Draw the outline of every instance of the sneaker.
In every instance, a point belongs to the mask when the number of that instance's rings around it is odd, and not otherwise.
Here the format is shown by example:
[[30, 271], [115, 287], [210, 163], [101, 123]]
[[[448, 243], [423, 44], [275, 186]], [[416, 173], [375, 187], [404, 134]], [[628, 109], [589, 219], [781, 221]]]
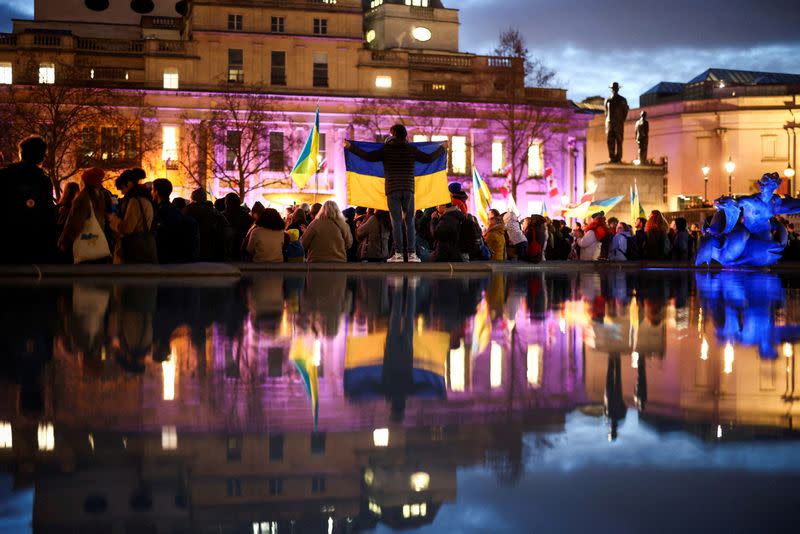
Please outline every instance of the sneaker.
[[404, 262], [404, 258], [402, 253], [398, 252], [395, 252], [395, 254], [386, 260], [388, 264], [389, 263], [400, 263]]
[[421, 260], [417, 255], [415, 252], [411, 252], [409, 253], [408, 254], [408, 262], [413, 262], [417, 263], [421, 262]]

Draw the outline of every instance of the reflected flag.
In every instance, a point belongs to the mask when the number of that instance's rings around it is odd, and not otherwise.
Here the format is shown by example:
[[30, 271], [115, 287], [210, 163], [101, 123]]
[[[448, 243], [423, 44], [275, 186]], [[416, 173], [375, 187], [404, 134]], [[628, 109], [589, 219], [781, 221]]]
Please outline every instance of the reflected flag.
[[474, 357], [486, 350], [491, 340], [492, 324], [486, 299], [482, 299], [473, 320], [473, 326], [470, 355]]
[[306, 142], [291, 173], [291, 178], [301, 190], [308, 183], [312, 176], [318, 172], [319, 160], [319, 106], [316, 111], [314, 124]]
[[315, 352], [317, 349], [316, 345], [320, 340], [313, 341], [308, 337], [303, 335], [299, 335], [292, 340], [292, 344], [290, 350], [290, 358], [297, 369], [304, 383], [306, 392], [311, 402], [313, 424], [316, 431], [318, 423], [319, 403], [318, 375], [317, 368], [319, 361], [315, 361]]
[[473, 195], [476, 213], [484, 226], [488, 226], [488, 214], [492, 201], [492, 196], [488, 186], [481, 177], [476, 167], [473, 167], [473, 171], [472, 175], [473, 179]]

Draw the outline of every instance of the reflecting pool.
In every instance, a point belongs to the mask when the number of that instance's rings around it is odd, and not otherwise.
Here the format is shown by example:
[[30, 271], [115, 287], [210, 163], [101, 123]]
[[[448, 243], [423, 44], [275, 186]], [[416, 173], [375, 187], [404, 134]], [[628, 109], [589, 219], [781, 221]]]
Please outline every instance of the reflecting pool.
[[2, 373], [0, 394], [0, 532], [314, 533], [395, 532], [755, 532], [798, 531], [795, 509], [800, 502], [800, 435], [793, 424], [800, 402], [800, 291], [796, 278], [763, 272], [642, 271], [634, 273], [499, 274], [487, 277], [357, 276], [343, 273], [267, 274], [238, 280], [26, 282], [0, 282]]

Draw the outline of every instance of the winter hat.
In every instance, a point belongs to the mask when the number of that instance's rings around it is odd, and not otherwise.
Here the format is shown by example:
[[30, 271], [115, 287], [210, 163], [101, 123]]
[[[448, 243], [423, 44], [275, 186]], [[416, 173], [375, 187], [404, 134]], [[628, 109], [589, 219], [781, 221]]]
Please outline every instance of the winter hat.
[[457, 199], [465, 201], [468, 199], [467, 193], [462, 190], [461, 183], [457, 182], [453, 182], [448, 185], [448, 189], [451, 195], [451, 197]]
[[605, 214], [604, 211], [598, 211], [600, 212], [593, 213], [591, 216], [592, 220], [593, 219], [601, 217], [604, 217]]
[[295, 242], [299, 240], [299, 230], [295, 229], [291, 229], [286, 232], [289, 238], [290, 243], [291, 242]]
[[82, 173], [81, 178], [82, 182], [87, 186], [100, 187], [102, 184], [105, 174], [103, 170], [97, 167], [88, 169]]
[[344, 217], [349, 220], [354, 218], [356, 214], [356, 209], [352, 207], [349, 207], [342, 211]]

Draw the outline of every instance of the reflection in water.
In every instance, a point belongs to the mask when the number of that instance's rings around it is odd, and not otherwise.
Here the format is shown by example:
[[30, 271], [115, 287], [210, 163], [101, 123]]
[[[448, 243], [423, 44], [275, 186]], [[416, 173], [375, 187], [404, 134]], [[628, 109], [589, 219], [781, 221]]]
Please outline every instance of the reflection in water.
[[484, 468], [502, 486], [522, 489], [525, 473], [566, 446], [558, 438], [576, 409], [618, 445], [640, 425], [720, 443], [770, 436], [794, 436], [796, 350], [800, 329], [800, 300], [791, 280], [767, 273], [645, 273], [495, 275], [488, 278], [378, 277], [325, 273], [259, 276], [236, 282], [83, 282], [72, 285], [3, 286], [4, 323], [0, 324], [4, 382], [0, 407], [0, 459], [20, 487], [35, 485], [33, 524], [38, 529], [102, 529], [115, 524], [129, 531], [188, 530], [267, 532], [356, 532], [375, 527], [410, 528], [432, 523], [464, 490], [459, 468]]

